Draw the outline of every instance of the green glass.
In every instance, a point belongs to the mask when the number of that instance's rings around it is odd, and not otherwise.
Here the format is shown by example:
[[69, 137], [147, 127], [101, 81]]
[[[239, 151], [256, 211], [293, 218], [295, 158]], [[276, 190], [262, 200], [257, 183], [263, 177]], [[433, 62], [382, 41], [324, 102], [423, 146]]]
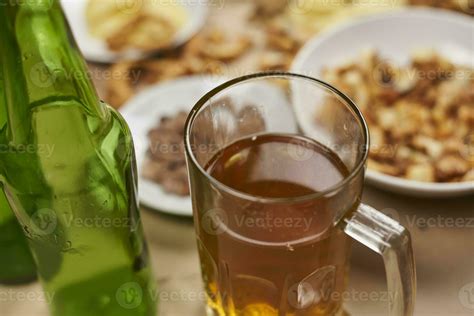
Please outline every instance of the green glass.
[[[36, 278], [36, 269], [24, 235], [7, 201], [1, 185], [0, 186], [0, 284], [17, 284], [31, 281]], [[0, 75], [0, 131], [6, 126], [5, 97], [3, 90], [3, 79]], [[0, 152], [5, 150], [5, 147], [0, 147]]]
[[86, 65], [73, 39], [58, 0], [29, 0], [25, 1], [2, 1], [0, 8], [0, 75], [4, 81], [6, 124], [0, 132], [0, 144], [4, 149], [0, 154], [0, 178], [11, 206], [26, 235], [37, 266], [39, 278], [48, 297], [53, 298], [50, 304], [51, 314], [57, 316], [121, 316], [155, 315], [154, 284], [136, 198], [136, 165], [131, 134], [125, 122], [117, 112], [99, 100], [88, 74]]
[[36, 277], [36, 269], [29, 249], [25, 238], [20, 227], [13, 214], [8, 204], [2, 189], [0, 189], [0, 284], [16, 284], [28, 282], [34, 280]]

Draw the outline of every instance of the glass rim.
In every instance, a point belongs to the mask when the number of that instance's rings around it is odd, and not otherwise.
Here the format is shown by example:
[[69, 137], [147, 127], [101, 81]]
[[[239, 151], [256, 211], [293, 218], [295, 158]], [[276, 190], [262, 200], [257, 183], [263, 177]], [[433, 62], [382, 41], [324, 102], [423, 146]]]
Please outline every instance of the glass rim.
[[[346, 186], [349, 182], [355, 178], [364, 167], [368, 157], [369, 150], [370, 137], [367, 123], [362, 113], [355, 103], [350, 98], [333, 86], [319, 79], [297, 73], [285, 72], [262, 72], [238, 77], [227, 81], [214, 88], [201, 97], [193, 107], [186, 120], [184, 134], [185, 151], [188, 158], [188, 162], [196, 166], [199, 172], [210, 182], [225, 192], [242, 199], [255, 202], [273, 204], [278, 203], [299, 202], [317, 199], [338, 191]], [[235, 189], [219, 181], [206, 171], [197, 160], [193, 151], [190, 137], [193, 124], [197, 116], [211, 98], [223, 91], [238, 84], [256, 79], [270, 79], [270, 78], [293, 79], [298, 79], [307, 80], [320, 87], [327, 89], [342, 99], [344, 103], [352, 112], [361, 125], [364, 139], [363, 153], [348, 176], [334, 185], [322, 191], [295, 197], [287, 197], [279, 198], [255, 196]]]

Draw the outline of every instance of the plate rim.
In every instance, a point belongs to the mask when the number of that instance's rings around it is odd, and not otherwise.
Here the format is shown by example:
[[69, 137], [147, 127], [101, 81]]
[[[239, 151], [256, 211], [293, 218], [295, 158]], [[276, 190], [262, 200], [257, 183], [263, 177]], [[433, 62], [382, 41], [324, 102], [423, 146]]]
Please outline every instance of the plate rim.
[[290, 67], [291, 71], [297, 71], [304, 68], [303, 61], [307, 59], [312, 52], [312, 49], [336, 34], [355, 26], [371, 23], [390, 18], [405, 18], [424, 17], [442, 20], [452, 22], [469, 26], [472, 22], [471, 18], [464, 14], [436, 8], [426, 8], [417, 7], [413, 8], [398, 8], [388, 12], [384, 12], [354, 17], [352, 20], [344, 22], [338, 25], [330, 27], [315, 35], [306, 42], [296, 55]]

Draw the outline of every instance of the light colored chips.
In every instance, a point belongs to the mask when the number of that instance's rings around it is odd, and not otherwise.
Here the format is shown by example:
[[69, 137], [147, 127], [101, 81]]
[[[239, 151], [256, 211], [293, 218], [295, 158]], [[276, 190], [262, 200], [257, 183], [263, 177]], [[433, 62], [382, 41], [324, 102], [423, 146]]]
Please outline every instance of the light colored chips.
[[185, 23], [187, 19], [187, 11], [180, 5], [170, 0], [166, 1], [142, 0], [131, 1], [123, 0], [89, 0], [86, 11], [87, 20], [89, 28], [91, 34], [106, 41], [110, 49], [116, 51], [120, 51], [131, 48], [145, 51], [149, 51], [168, 47], [171, 43], [176, 33]]
[[350, 96], [362, 110], [368, 122], [372, 141], [369, 158], [369, 168], [390, 175], [425, 182], [449, 182], [472, 181], [474, 164], [474, 84], [473, 69], [456, 65], [428, 50], [422, 50], [413, 55], [411, 63], [406, 66], [398, 66], [388, 61], [384, 60], [373, 51], [365, 52], [354, 61], [341, 66], [324, 70], [324, 78]]

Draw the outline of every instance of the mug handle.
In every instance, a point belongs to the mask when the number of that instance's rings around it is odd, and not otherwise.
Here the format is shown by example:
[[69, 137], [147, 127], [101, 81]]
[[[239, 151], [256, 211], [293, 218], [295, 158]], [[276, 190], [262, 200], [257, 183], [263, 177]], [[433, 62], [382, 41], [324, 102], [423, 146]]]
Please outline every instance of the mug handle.
[[344, 230], [346, 234], [382, 256], [384, 261], [386, 273], [388, 289], [390, 299], [389, 304], [389, 316], [411, 316], [413, 315], [416, 292], [416, 276], [414, 259], [410, 234], [407, 229], [389, 217], [369, 206], [362, 204], [354, 214], [344, 220]]

